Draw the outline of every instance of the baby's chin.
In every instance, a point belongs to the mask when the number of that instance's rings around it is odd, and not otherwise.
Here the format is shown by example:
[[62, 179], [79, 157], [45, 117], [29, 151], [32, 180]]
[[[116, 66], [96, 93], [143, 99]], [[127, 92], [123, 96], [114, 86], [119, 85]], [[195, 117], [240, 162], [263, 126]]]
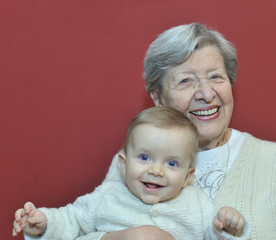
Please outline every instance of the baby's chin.
[[[162, 200], [159, 199], [160, 198], [152, 197], [143, 197], [139, 199], [144, 203], [148, 205], [152, 205], [162, 202]], [[163, 202], [164, 201], [165, 201], [164, 199]]]
[[179, 195], [176, 196], [163, 198], [155, 197], [157, 196], [152, 196], [148, 197], [150, 196], [142, 197], [143, 198], [137, 197], [144, 203], [150, 205], [154, 205], [154, 204], [166, 202], [174, 199]]

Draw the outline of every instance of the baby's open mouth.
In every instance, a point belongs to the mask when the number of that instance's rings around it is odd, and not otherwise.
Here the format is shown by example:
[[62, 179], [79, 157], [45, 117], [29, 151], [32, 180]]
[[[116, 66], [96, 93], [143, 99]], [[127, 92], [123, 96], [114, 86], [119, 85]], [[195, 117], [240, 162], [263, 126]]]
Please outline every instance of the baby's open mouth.
[[163, 186], [153, 183], [142, 182], [146, 187], [152, 189], [159, 188], [163, 187]]

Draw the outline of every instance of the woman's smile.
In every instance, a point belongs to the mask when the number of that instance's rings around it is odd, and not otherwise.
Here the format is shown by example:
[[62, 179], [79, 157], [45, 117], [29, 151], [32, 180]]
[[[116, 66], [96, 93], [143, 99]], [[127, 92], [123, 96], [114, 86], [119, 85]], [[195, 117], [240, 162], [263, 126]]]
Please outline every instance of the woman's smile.
[[[198, 117], [198, 118], [202, 118], [207, 117], [209, 120], [209, 117], [213, 116], [219, 112], [220, 107], [217, 106], [217, 107], [212, 106], [212, 107], [198, 109], [193, 111], [190, 111], [190, 113]], [[204, 120], [203, 118], [202, 120]]]

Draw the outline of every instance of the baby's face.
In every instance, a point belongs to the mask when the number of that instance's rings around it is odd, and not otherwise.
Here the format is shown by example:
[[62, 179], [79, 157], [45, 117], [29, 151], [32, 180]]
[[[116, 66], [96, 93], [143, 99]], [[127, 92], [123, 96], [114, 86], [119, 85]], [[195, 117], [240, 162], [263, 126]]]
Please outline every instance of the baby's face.
[[190, 168], [191, 160], [191, 151], [194, 137], [192, 133], [189, 129], [172, 128], [166, 129], [158, 128], [147, 124], [145, 125], [139, 125], [134, 128], [127, 147], [126, 164], [126, 168], [124, 173], [127, 185], [134, 195], [147, 204], [153, 204], [171, 199], [178, 195], [180, 191], [186, 184], [188, 179], [194, 170]]

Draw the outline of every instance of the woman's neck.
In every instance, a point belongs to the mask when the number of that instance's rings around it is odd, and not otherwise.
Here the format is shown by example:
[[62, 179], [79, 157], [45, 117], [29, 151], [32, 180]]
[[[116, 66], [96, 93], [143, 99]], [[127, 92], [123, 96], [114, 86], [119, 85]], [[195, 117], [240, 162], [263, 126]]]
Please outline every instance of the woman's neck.
[[220, 137], [217, 137], [213, 139], [207, 139], [199, 140], [199, 144], [198, 151], [210, 150], [211, 149], [224, 145], [230, 139], [232, 131], [230, 128], [227, 128], [224, 132]]

